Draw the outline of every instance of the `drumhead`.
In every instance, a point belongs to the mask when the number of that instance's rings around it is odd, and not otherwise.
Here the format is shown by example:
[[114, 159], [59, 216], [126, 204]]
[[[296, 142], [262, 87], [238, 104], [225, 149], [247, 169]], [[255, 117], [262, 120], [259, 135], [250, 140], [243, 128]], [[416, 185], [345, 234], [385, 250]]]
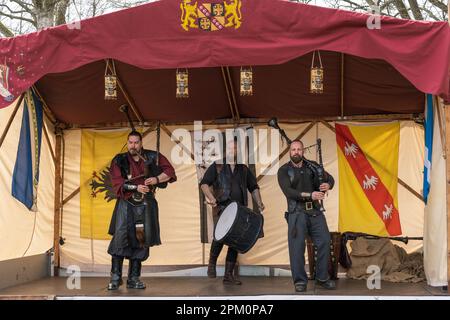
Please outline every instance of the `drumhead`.
[[215, 230], [215, 239], [217, 240], [221, 240], [223, 236], [224, 238], [231, 228], [236, 218], [237, 212], [238, 207], [236, 202], [233, 202], [227, 206], [223, 211], [217, 223]]

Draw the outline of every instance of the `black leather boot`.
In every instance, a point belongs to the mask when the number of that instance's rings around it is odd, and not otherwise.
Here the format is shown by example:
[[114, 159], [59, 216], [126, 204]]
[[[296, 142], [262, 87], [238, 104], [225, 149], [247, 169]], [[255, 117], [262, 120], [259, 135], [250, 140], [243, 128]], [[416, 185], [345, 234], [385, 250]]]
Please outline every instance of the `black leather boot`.
[[218, 256], [211, 253], [210, 252], [209, 265], [208, 263], [207, 276], [210, 278], [216, 278], [216, 265], [218, 257]]
[[330, 290], [334, 290], [336, 289], [336, 285], [335, 281], [331, 280], [328, 280], [324, 281], [316, 280], [316, 285], [318, 285], [325, 289]]
[[112, 257], [111, 275], [111, 279], [109, 284], [108, 285], [107, 289], [110, 290], [116, 290], [123, 284], [122, 277], [123, 257]]
[[236, 262], [234, 262], [226, 261], [225, 266], [225, 271], [224, 275], [223, 282], [225, 285], [240, 285], [243, 283], [242, 282], [236, 279], [233, 275], [233, 273]]
[[127, 288], [136, 289], [144, 289], [147, 287], [146, 286], [144, 282], [140, 281], [141, 269], [142, 264], [140, 260], [136, 260], [134, 259], [129, 261], [129, 267], [127, 283]]

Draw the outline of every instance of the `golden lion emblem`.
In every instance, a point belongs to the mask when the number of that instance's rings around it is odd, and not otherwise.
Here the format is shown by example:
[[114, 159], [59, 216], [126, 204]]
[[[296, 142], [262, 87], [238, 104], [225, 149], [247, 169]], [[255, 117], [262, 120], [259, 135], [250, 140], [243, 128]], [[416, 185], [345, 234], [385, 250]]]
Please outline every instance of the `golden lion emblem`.
[[203, 3], [193, 2], [193, 0], [182, 0], [180, 4], [181, 14], [181, 26], [185, 31], [189, 31], [192, 28], [200, 29], [206, 31], [215, 31], [230, 27], [234, 27], [236, 29], [240, 28], [242, 21], [242, 15], [241, 10], [242, 4], [242, 0], [234, 0], [211, 3]]

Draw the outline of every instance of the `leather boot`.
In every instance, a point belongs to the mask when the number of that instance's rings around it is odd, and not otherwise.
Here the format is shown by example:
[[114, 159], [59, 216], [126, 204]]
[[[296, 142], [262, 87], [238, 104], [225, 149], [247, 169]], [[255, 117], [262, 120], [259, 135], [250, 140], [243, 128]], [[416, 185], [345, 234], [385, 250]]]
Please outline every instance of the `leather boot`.
[[109, 284], [108, 285], [107, 289], [110, 290], [116, 290], [123, 284], [122, 277], [123, 257], [112, 257], [111, 275], [111, 279]]
[[235, 279], [235, 280], [240, 281], [240, 268], [239, 261], [237, 260], [234, 267], [233, 271], [233, 275]]
[[214, 255], [211, 253], [210, 252], [209, 265], [208, 263], [207, 274], [208, 278], [216, 278], [216, 265], [218, 257], [219, 256]]
[[225, 266], [225, 271], [223, 280], [223, 284], [228, 285], [240, 285], [243, 283], [242, 282], [236, 279], [233, 275], [233, 273], [236, 262], [234, 262], [226, 261]]
[[145, 289], [146, 287], [145, 283], [141, 281], [140, 282], [141, 268], [142, 264], [140, 260], [138, 260], [132, 259], [134, 260], [130, 260], [127, 283], [127, 288], [136, 289]]
[[334, 290], [336, 289], [336, 285], [335, 281], [331, 280], [321, 281], [320, 280], [316, 280], [316, 284], [321, 286], [323, 288], [329, 290]]

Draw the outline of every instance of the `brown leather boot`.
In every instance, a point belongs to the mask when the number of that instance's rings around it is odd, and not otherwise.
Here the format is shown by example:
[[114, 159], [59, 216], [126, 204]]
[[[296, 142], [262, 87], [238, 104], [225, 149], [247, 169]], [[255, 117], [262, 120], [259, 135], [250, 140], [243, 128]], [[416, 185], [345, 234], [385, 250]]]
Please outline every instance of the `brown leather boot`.
[[228, 285], [240, 285], [243, 283], [242, 282], [236, 279], [233, 275], [233, 273], [236, 262], [234, 262], [226, 261], [225, 266], [225, 271], [223, 280], [223, 284]]
[[210, 255], [209, 262], [207, 270], [207, 274], [208, 278], [216, 278], [216, 265], [218, 257], [219, 256], [215, 256], [211, 254]]

